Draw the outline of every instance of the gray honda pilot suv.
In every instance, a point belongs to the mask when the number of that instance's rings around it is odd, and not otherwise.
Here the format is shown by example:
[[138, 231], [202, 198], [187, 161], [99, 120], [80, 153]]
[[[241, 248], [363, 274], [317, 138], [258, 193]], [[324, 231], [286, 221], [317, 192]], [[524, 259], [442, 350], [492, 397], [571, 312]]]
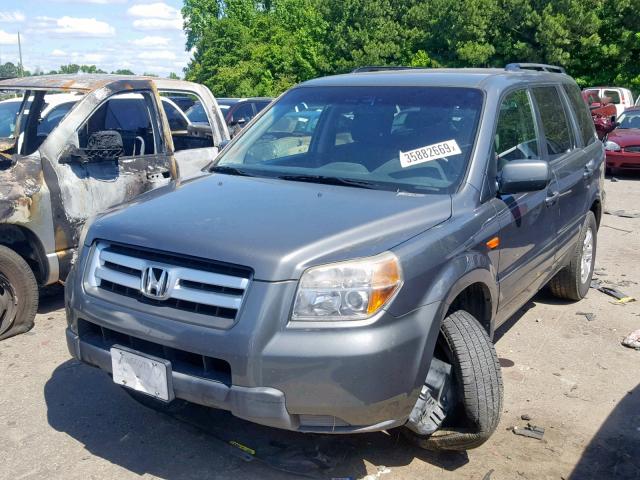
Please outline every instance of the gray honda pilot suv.
[[104, 370], [137, 399], [160, 408], [187, 401], [229, 411], [252, 422], [301, 432], [346, 433], [385, 430], [398, 427], [422, 448], [469, 450], [483, 443], [497, 427], [502, 408], [503, 390], [500, 368], [492, 340], [494, 331], [545, 285], [558, 297], [579, 301], [588, 291], [595, 258], [597, 231], [603, 206], [604, 153], [576, 83], [558, 67], [513, 63], [504, 69], [370, 70], [308, 81], [288, 91], [250, 123], [208, 167], [210, 174], [152, 191], [97, 218], [83, 233], [82, 249], [67, 282], [68, 346], [73, 357]]

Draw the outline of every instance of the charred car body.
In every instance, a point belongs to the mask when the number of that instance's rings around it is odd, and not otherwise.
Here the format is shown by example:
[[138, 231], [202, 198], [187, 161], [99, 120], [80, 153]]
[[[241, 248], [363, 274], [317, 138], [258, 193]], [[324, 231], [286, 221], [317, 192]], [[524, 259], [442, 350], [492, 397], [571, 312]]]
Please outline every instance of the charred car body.
[[[359, 73], [311, 80], [283, 94], [231, 142], [210, 168], [212, 175], [148, 192], [133, 206], [114, 209], [91, 224], [66, 287], [67, 345], [75, 358], [113, 374], [113, 380], [143, 401], [164, 409], [184, 400], [231, 411], [234, 415], [266, 425], [303, 432], [350, 433], [403, 427], [408, 436], [427, 449], [468, 449], [482, 444], [497, 427], [502, 407], [502, 384], [499, 364], [491, 339], [495, 330], [547, 283], [557, 296], [577, 300], [587, 293], [594, 265], [597, 228], [603, 205], [604, 153], [576, 83], [556, 67], [511, 64], [507, 69], [412, 70]], [[175, 228], [165, 228], [169, 217]]]
[[[0, 339], [31, 329], [38, 302], [38, 288], [65, 279], [69, 270], [80, 232], [87, 219], [113, 205], [131, 200], [141, 193], [166, 184], [172, 180], [195, 175], [217, 155], [217, 146], [228, 139], [228, 132], [214, 98], [206, 87], [188, 82], [128, 76], [94, 75], [69, 76], [58, 75], [10, 79], [0, 82], [0, 130], [3, 136], [0, 140]], [[192, 96], [206, 106], [208, 125], [193, 128], [186, 117], [166, 95]]]

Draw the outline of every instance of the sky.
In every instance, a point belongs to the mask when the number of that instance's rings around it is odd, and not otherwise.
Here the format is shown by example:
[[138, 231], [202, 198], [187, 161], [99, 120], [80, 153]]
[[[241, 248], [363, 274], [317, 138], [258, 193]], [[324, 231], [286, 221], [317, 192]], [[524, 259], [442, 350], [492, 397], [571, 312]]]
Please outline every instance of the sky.
[[131, 69], [135, 74], [150, 73], [162, 76], [174, 72], [181, 76], [190, 56], [185, 50], [185, 36], [182, 30], [181, 0], [0, 0], [0, 62], [18, 63], [17, 32], [21, 35], [24, 68], [32, 72], [39, 69], [46, 72], [68, 63], [94, 65], [108, 72], [118, 69]]

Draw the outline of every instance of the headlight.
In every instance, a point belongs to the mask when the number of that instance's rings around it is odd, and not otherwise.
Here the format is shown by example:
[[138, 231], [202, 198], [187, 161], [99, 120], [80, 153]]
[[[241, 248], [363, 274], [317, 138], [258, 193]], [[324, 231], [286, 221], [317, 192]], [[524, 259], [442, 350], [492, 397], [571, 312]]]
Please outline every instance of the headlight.
[[621, 149], [621, 147], [616, 143], [612, 141], [606, 141], [604, 147], [605, 145], [605, 150], [610, 151], [620, 151]]
[[390, 302], [402, 285], [402, 274], [400, 265], [395, 255], [389, 251], [373, 257], [337, 263], [311, 268], [304, 272], [300, 281], [295, 301], [292, 317], [293, 321], [334, 321], [366, 319], [374, 315]]

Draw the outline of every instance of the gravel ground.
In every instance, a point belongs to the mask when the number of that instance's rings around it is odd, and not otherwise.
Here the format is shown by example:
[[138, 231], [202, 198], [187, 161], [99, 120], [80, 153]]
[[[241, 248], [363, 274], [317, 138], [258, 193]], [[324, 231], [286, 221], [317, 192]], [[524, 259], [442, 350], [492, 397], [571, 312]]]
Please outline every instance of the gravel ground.
[[[64, 341], [64, 311], [60, 292], [51, 292], [42, 302], [33, 332], [0, 342], [0, 478], [13, 480], [37, 478], [58, 479], [152, 478], [171, 479], [282, 479], [299, 477], [273, 468], [272, 464], [304, 470], [326, 480], [337, 477], [396, 479], [636, 479], [640, 478], [640, 352], [620, 346], [625, 334], [640, 328], [640, 301], [618, 306], [605, 294], [592, 290], [580, 304], [562, 303], [542, 292], [497, 332], [497, 350], [502, 363], [505, 388], [504, 411], [499, 429], [487, 444], [466, 454], [434, 454], [409, 446], [395, 432], [333, 437], [296, 434], [253, 425], [222, 412], [190, 407], [172, 418], [140, 406], [102, 372], [70, 360]], [[624, 285], [617, 287], [640, 299], [640, 219], [605, 215], [600, 229], [597, 263], [603, 281]], [[640, 177], [622, 176], [617, 183], [607, 179], [608, 209], [640, 212]], [[514, 435], [510, 427], [527, 425], [521, 415], [531, 416], [531, 423], [546, 428], [542, 441]], [[268, 462], [240, 459], [239, 451], [224, 443], [232, 439], [257, 450]], [[596, 318], [592, 322], [575, 312], [593, 312]], [[318, 466], [334, 466], [326, 472]]]

